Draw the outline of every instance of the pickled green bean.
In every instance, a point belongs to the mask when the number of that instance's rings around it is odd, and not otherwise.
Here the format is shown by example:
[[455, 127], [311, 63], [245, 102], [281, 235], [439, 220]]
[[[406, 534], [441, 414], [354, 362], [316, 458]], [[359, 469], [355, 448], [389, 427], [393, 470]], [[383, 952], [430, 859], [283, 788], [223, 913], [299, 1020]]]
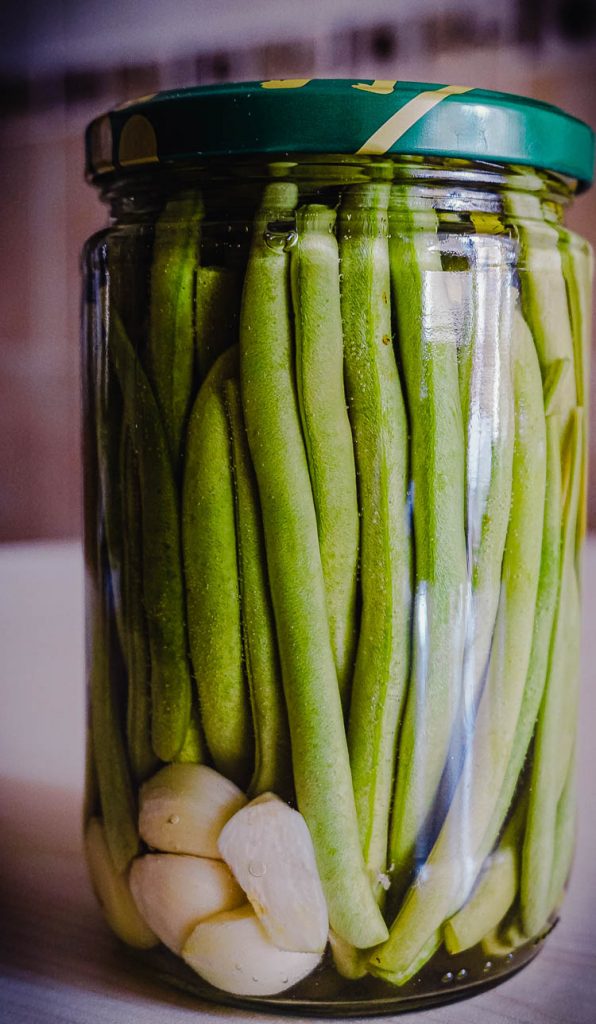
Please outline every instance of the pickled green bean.
[[516, 312], [513, 342], [513, 373], [515, 412], [515, 432], [511, 515], [504, 552], [501, 597], [487, 677], [476, 718], [474, 734], [455, 793], [440, 834], [422, 870], [418, 873], [391, 928], [389, 940], [370, 956], [371, 971], [382, 976], [400, 975], [415, 961], [435, 930], [463, 904], [477, 876], [477, 854], [495, 809], [511, 755], [529, 664], [540, 567], [546, 483], [546, 433], [540, 370], [533, 340], [521, 315]]
[[481, 945], [484, 955], [494, 957], [505, 957], [510, 955], [518, 948], [526, 943], [528, 939], [521, 927], [516, 907], [503, 923], [484, 936]]
[[84, 340], [81, 357], [82, 397], [82, 415], [84, 426], [82, 435], [83, 503], [83, 521], [85, 542], [84, 549], [85, 568], [91, 578], [96, 579], [98, 571], [97, 556], [98, 518], [101, 512], [99, 469], [99, 453], [97, 439], [97, 420], [98, 398], [96, 392], [97, 371], [96, 367], [98, 342], [102, 335], [101, 310], [97, 294], [93, 289], [97, 272], [97, 261], [89, 247], [84, 254], [85, 264], [84, 269], [89, 294], [84, 294], [82, 308], [82, 335]]
[[[110, 628], [109, 595], [96, 589], [92, 596], [89, 678], [92, 741], [96, 774], [107, 843], [116, 869], [122, 873], [139, 851], [136, 803], [126, 754], [117, 688], [118, 676], [115, 654], [115, 639]], [[100, 556], [99, 565], [104, 560]]]
[[340, 298], [340, 273], [338, 247], [334, 234], [335, 212], [319, 205], [301, 207], [297, 213], [298, 241], [291, 253], [291, 281], [295, 331], [297, 392], [317, 519], [320, 552], [327, 597], [328, 617], [342, 703], [347, 714], [356, 643], [356, 588], [360, 529], [353, 442], [346, 406], [343, 373], [343, 343]]
[[332, 927], [344, 940], [359, 948], [381, 942], [387, 930], [372, 892], [361, 852], [340, 697], [330, 637], [316, 518], [296, 396], [290, 308], [289, 257], [279, 245], [268, 245], [268, 225], [290, 219], [298, 197], [295, 185], [280, 182], [268, 185], [255, 224], [245, 280], [240, 325], [242, 399], [249, 444], [259, 488], [270, 582], [290, 730], [297, 803], [310, 829]]
[[152, 386], [163, 423], [169, 451], [176, 477], [180, 466], [181, 445], [190, 408], [193, 382], [194, 356], [194, 299], [199, 240], [199, 224], [203, 214], [202, 198], [196, 193], [190, 197], [176, 198], [169, 201], [156, 223], [151, 274], [148, 344], [145, 356], [147, 376]]
[[583, 453], [576, 547], [577, 568], [580, 575], [579, 558], [587, 527], [587, 486], [589, 451], [589, 382], [591, 347], [593, 254], [589, 245], [581, 240], [572, 232], [559, 228], [563, 272], [567, 290], [575, 357], [575, 370], [578, 405], [584, 408], [582, 439]]
[[550, 885], [549, 916], [557, 910], [562, 900], [572, 864], [575, 844], [576, 820], [576, 776], [575, 757], [571, 756], [567, 779], [558, 804], [555, 829], [555, 846], [552, 872]]
[[192, 703], [189, 723], [182, 747], [173, 760], [177, 763], [203, 764], [207, 762], [208, 757], [198, 704], [193, 701]]
[[241, 290], [239, 278], [235, 271], [220, 266], [199, 266], [197, 270], [196, 285], [196, 350], [199, 381], [203, 381], [211, 367], [223, 351], [238, 341], [239, 310]]
[[407, 498], [408, 474], [408, 434], [403, 397], [392, 343], [387, 216], [390, 185], [380, 183], [353, 187], [345, 194], [340, 212], [341, 307], [344, 334], [346, 386], [355, 447], [361, 522], [360, 580], [362, 596], [362, 609], [349, 718], [348, 742], [362, 850], [379, 898], [385, 894], [378, 877], [387, 870], [387, 846], [398, 729], [404, 703], [409, 666], [411, 579], [411, 545]]
[[122, 392], [118, 382], [110, 372], [108, 360], [101, 354], [95, 362], [95, 397], [97, 457], [103, 528], [105, 532], [109, 569], [114, 595], [114, 612], [119, 636], [122, 644], [126, 643], [126, 634], [122, 611], [123, 593], [123, 522], [121, 465], [120, 458], [123, 410]]
[[335, 969], [340, 976], [349, 980], [359, 980], [368, 973], [367, 966], [368, 954], [366, 950], [358, 949], [341, 939], [330, 928], [329, 943]]
[[436, 241], [437, 217], [433, 209], [409, 210], [407, 190], [394, 186], [392, 197], [390, 252], [392, 293], [397, 310], [399, 341], [410, 424], [415, 558], [415, 583], [412, 667], [410, 684], [399, 748], [398, 769], [388, 857], [394, 866], [390, 898], [394, 905], [408, 882], [416, 857], [426, 853], [428, 822], [437, 797], [460, 702], [465, 629], [465, 609], [468, 578], [464, 526], [464, 439], [457, 361], [457, 334], [444, 314], [446, 282]]
[[207, 744], [217, 770], [241, 785], [246, 785], [252, 769], [253, 743], [248, 695], [243, 673], [239, 586], [230, 437], [223, 397], [224, 380], [237, 373], [238, 353], [235, 347], [222, 354], [212, 368], [199, 392], [191, 414], [186, 441], [183, 492], [183, 542], [189, 638], [191, 658], [198, 689], [203, 727]]
[[[581, 473], [582, 448], [581, 443], [581, 410], [576, 410], [568, 443], [570, 470], [563, 516], [562, 565], [547, 681], [535, 737], [527, 826], [523, 850], [521, 878], [521, 913], [524, 930], [528, 936], [537, 934], [546, 922], [550, 909], [550, 883], [554, 858], [557, 806], [568, 772], [575, 731], [575, 682], [578, 639], [575, 626], [579, 618], [579, 597], [575, 561], [577, 520]], [[571, 705], [572, 714], [566, 710], [567, 703]]]
[[[83, 804], [82, 810], [84, 823], [99, 811], [99, 791], [93, 746], [92, 729], [90, 721], [87, 726], [85, 740], [85, 758]], [[86, 653], [86, 663], [91, 665], [92, 653], [91, 637], [88, 635], [93, 631], [87, 629], [89, 649]], [[91, 683], [91, 672], [88, 672], [88, 682]], [[91, 599], [86, 594], [86, 601]]]
[[270, 790], [283, 797], [289, 797], [292, 792], [290, 743], [274, 620], [266, 566], [266, 557], [257, 487], [246, 435], [238, 380], [228, 379], [224, 386], [225, 403], [231, 434], [237, 515], [236, 519], [244, 660], [248, 680], [255, 740], [255, 757], [254, 770], [248, 789], [252, 797]]
[[[571, 369], [574, 364], [574, 349], [561, 256], [558, 247], [558, 231], [556, 225], [544, 219], [540, 197], [536, 195], [506, 190], [504, 197], [505, 211], [512, 218], [519, 240], [518, 270], [521, 283], [521, 295], [523, 312], [534, 339], [544, 380], [552, 364], [559, 360], [565, 360]], [[561, 375], [556, 404], [551, 402], [551, 412], [560, 412], [563, 417], [563, 437], [572, 411], [578, 403], [575, 372]]]
[[561, 415], [546, 416], [546, 487], [541, 560], [529, 668], [525, 685], [510, 758], [495, 808], [478, 852], [477, 863], [482, 863], [493, 847], [511, 805], [530, 747], [543, 695], [547, 675], [550, 644], [559, 584], [561, 545], [562, 499], [561, 464]]
[[517, 895], [519, 878], [519, 846], [523, 836], [524, 821], [527, 810], [527, 800], [524, 794], [524, 799], [520, 799], [498, 845], [485, 862], [470, 897], [460, 910], [446, 922], [444, 929], [445, 945], [449, 953], [455, 954], [473, 947], [489, 932], [497, 928], [511, 907]]
[[191, 682], [186, 650], [187, 643], [182, 574], [178, 498], [164, 430], [151, 387], [120, 321], [117, 311], [113, 306], [110, 311], [109, 350], [123, 394], [125, 414], [138, 457], [142, 513], [141, 522], [142, 548], [143, 602], [147, 619], [151, 662], [152, 740], [153, 750], [161, 760], [169, 761], [178, 753], [184, 741], [190, 716]]
[[146, 619], [143, 604], [142, 565], [142, 550], [140, 524], [142, 513], [137, 459], [134, 452], [129, 429], [125, 427], [122, 436], [121, 464], [123, 540], [122, 591], [122, 614], [124, 625], [123, 652], [127, 670], [128, 687], [127, 696], [127, 744], [132, 772], [137, 782], [143, 782], [158, 764], [151, 745], [151, 710], [150, 687], [151, 671]]
[[464, 404], [464, 423], [466, 442], [466, 532], [468, 567], [472, 585], [467, 616], [463, 668], [462, 747], [471, 728], [485, 676], [501, 590], [501, 570], [511, 504], [512, 470], [514, 435], [513, 393], [511, 375], [511, 329], [514, 291], [510, 284], [510, 270], [502, 265], [500, 255], [501, 243], [488, 237], [473, 236], [468, 240], [472, 251], [472, 337], [469, 375]]
[[399, 971], [385, 970], [378, 969], [373, 972], [379, 977], [398, 987], [402, 986], [412, 979], [431, 958], [440, 947], [442, 940], [442, 933], [441, 929], [437, 929], [429, 938], [413, 961]]

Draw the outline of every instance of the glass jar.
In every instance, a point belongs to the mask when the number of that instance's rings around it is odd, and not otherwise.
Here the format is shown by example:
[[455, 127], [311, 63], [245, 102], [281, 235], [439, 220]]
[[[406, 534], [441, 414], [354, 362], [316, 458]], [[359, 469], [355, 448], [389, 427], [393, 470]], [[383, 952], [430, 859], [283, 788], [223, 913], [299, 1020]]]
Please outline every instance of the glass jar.
[[564, 226], [564, 209], [592, 172], [592, 132], [554, 108], [498, 94], [393, 83], [279, 82], [197, 89], [144, 99], [90, 125], [87, 169], [110, 208], [110, 225], [86, 245], [83, 346], [89, 725], [85, 839], [92, 880], [109, 924], [161, 977], [218, 1002], [342, 1014], [401, 1010], [450, 999], [503, 978], [532, 958], [557, 919], [572, 859], [574, 828], [574, 759], [580, 617], [580, 556], [585, 527], [591, 250]]

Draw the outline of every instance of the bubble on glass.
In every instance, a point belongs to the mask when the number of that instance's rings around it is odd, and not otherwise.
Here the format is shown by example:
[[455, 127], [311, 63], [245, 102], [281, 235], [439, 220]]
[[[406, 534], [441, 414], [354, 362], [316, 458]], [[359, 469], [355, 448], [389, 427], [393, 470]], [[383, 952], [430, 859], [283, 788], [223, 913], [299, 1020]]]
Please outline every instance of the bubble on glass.
[[448, 971], [443, 975], [441, 979], [442, 983], [450, 983], [454, 980], [454, 976], [452, 972]]
[[488, 960], [490, 961], [486, 961], [483, 967], [483, 973], [489, 973], [491, 970], [493, 966], [492, 961]]
[[168, 819], [168, 823], [174, 825], [178, 824], [180, 822], [180, 818], [179, 815], [175, 814], [171, 814]]
[[289, 252], [296, 244], [298, 240], [298, 233], [296, 229], [294, 221], [272, 221], [268, 223], [263, 235], [263, 240], [269, 249], [280, 254]]
[[467, 969], [463, 968], [458, 971], [456, 976], [457, 980], [462, 980], [466, 978], [468, 974], [468, 973]]

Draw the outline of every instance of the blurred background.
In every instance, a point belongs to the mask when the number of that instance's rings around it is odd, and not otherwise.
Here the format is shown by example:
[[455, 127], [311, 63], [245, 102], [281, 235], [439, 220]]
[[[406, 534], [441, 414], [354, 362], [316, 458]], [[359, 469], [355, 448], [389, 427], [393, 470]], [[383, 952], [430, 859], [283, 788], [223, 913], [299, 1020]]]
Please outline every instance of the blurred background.
[[[79, 536], [81, 524], [81, 483], [79, 441], [79, 253], [86, 237], [104, 224], [106, 214], [83, 177], [83, 129], [92, 117], [117, 103], [161, 89], [232, 80], [292, 77], [358, 77], [364, 80], [396, 78], [471, 85], [525, 94], [554, 103], [596, 126], [596, 0], [350, 0], [141, 0], [2, 0], [0, 14], [0, 541]], [[569, 223], [596, 244], [596, 188], [576, 201]], [[596, 381], [592, 387], [592, 451], [590, 523], [596, 529]]]

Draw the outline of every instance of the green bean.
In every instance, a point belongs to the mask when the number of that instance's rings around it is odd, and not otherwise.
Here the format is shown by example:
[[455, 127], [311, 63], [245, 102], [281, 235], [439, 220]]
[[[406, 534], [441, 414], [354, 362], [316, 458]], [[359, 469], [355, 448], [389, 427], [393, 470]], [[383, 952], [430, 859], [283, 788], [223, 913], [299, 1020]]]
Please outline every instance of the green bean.
[[431, 935], [422, 947], [414, 960], [401, 970], [394, 971], [390, 969], [377, 968], [372, 972], [377, 976], [390, 983], [396, 986], [402, 986], [412, 979], [431, 958], [440, 947], [442, 940], [442, 933], [441, 929], [437, 929], [437, 931]]
[[385, 894], [378, 877], [387, 869], [387, 844], [398, 729], [405, 696], [409, 663], [411, 576], [411, 545], [407, 506], [408, 444], [405, 410], [391, 337], [390, 284], [387, 229], [388, 184], [377, 183], [354, 187], [345, 193], [340, 213], [341, 309], [344, 333], [346, 386], [355, 447], [361, 522], [360, 572], [362, 609], [349, 718], [348, 741], [361, 844], [365, 860], [379, 897]]
[[484, 681], [500, 594], [501, 570], [511, 502], [514, 419], [511, 373], [511, 333], [513, 289], [509, 283], [510, 270], [502, 265], [502, 244], [488, 237], [473, 236], [468, 240], [472, 251], [472, 349], [470, 356], [469, 381], [464, 403], [466, 447], [466, 529], [468, 568], [472, 585], [467, 617], [463, 670], [463, 730], [470, 729]]
[[142, 550], [143, 602], [147, 619], [151, 664], [152, 742], [155, 753], [161, 760], [170, 761], [182, 747], [188, 726], [191, 698], [191, 682], [186, 650], [186, 626], [182, 575], [178, 499], [163, 426], [152, 390], [121, 323], [116, 307], [110, 309], [109, 351], [122, 389], [125, 413], [138, 459], [142, 513], [141, 522]]
[[121, 459], [123, 546], [122, 584], [123, 652], [127, 670], [128, 687], [127, 698], [127, 742], [132, 773], [138, 783], [145, 780], [158, 766], [151, 744], [151, 710], [150, 689], [151, 671], [146, 619], [143, 604], [141, 523], [142, 513], [138, 468], [138, 460], [134, 452], [129, 429], [125, 427], [122, 434]]
[[[125, 578], [126, 538], [123, 448], [126, 429], [122, 389], [109, 364], [109, 350], [99, 345], [95, 356], [97, 435], [100, 448], [98, 465], [109, 563], [114, 591], [114, 608], [121, 645], [123, 652], [130, 641], [125, 620]], [[107, 284], [107, 306], [116, 309], [127, 332], [139, 324], [135, 302], [138, 294], [140, 266], [139, 235], [122, 230], [112, 230], [103, 252], [103, 270]], [[105, 320], [96, 325], [97, 339], [103, 339], [110, 318], [105, 316]], [[103, 317], [100, 303], [96, 312]], [[101, 278], [97, 289], [104, 287]], [[108, 351], [108, 358], [104, 358], [103, 351]]]
[[579, 571], [579, 559], [587, 525], [587, 485], [589, 450], [589, 422], [588, 418], [590, 357], [591, 349], [591, 311], [593, 264], [593, 254], [589, 245], [573, 233], [559, 227], [560, 244], [563, 272], [566, 285], [574, 346], [576, 386], [578, 405], [584, 408], [582, 439], [583, 454], [576, 547], [576, 557]]
[[99, 455], [97, 439], [97, 419], [98, 397], [96, 393], [96, 362], [102, 336], [101, 309], [95, 287], [97, 271], [92, 249], [88, 246], [84, 251], [86, 288], [82, 309], [82, 333], [83, 339], [81, 364], [82, 386], [82, 417], [83, 423], [82, 446], [84, 516], [84, 556], [86, 569], [90, 577], [96, 579], [98, 570], [97, 557], [98, 516], [100, 512]]
[[298, 805], [310, 830], [333, 929], [349, 943], [362, 948], [382, 940], [387, 930], [371, 890], [360, 847], [342, 710], [327, 617], [326, 596], [318, 542], [317, 522], [299, 416], [293, 372], [294, 360], [290, 316], [289, 259], [282, 247], [269, 245], [268, 224], [290, 218], [297, 200], [296, 186], [282, 182], [268, 185], [255, 225], [245, 280], [240, 325], [242, 399], [249, 444], [259, 488], [270, 582], [290, 730], [294, 776]]
[[274, 620], [266, 566], [266, 558], [257, 487], [250, 455], [242, 410], [239, 382], [233, 378], [225, 382], [224, 395], [231, 436], [237, 515], [236, 519], [244, 658], [248, 681], [255, 740], [255, 762], [253, 775], [248, 790], [253, 797], [268, 790], [287, 798], [292, 793], [290, 743]]
[[183, 491], [183, 542], [190, 652], [198, 689], [205, 738], [217, 770], [241, 785], [245, 784], [250, 774], [253, 754], [249, 701], [243, 674], [239, 587], [230, 438], [223, 398], [223, 381], [237, 373], [238, 353], [235, 346], [223, 354], [214, 365], [199, 392], [191, 414], [186, 443]]
[[498, 926], [484, 936], [481, 944], [484, 955], [494, 957], [505, 957], [511, 954], [518, 948], [527, 943], [528, 939], [521, 927], [516, 906], [504, 924]]
[[519, 801], [496, 848], [486, 860], [471, 895], [461, 909], [446, 922], [444, 929], [445, 946], [450, 954], [462, 952], [475, 946], [489, 932], [497, 928], [511, 907], [517, 895], [519, 876], [519, 847], [523, 834], [524, 821], [527, 810], [527, 801], [525, 797]]
[[[97, 814], [99, 807], [99, 791], [93, 746], [92, 725], [88, 722], [85, 741], [85, 759], [83, 804], [82, 811], [83, 823], [87, 822], [89, 818]], [[91, 627], [87, 631], [88, 652], [86, 654], [86, 663], [91, 666], [92, 658]], [[88, 681], [91, 685], [92, 673], [91, 670], [88, 674]], [[86, 594], [86, 604], [90, 604], [91, 598]]]
[[545, 411], [546, 415], [556, 415], [557, 404], [559, 400], [559, 393], [565, 389], [564, 377], [573, 372], [569, 361], [565, 359], [558, 359], [551, 363], [544, 379], [543, 387]]
[[297, 211], [298, 241], [291, 254], [291, 282], [295, 328], [297, 393], [315, 506], [332, 645], [343, 706], [347, 714], [356, 643], [356, 589], [360, 530], [353, 442], [346, 406], [343, 373], [343, 346], [338, 245], [333, 232], [336, 214], [325, 206], [309, 205]]
[[568, 773], [564, 788], [558, 803], [555, 830], [555, 846], [552, 872], [550, 886], [550, 904], [549, 917], [557, 910], [562, 900], [572, 864], [575, 843], [576, 823], [576, 779], [575, 756], [571, 757]]
[[111, 371], [105, 354], [97, 354], [95, 365], [95, 397], [97, 457], [103, 526], [105, 533], [109, 568], [114, 594], [114, 612], [119, 635], [122, 645], [126, 642], [122, 608], [123, 539], [122, 490], [120, 456], [123, 410], [122, 392], [118, 383]]
[[481, 864], [492, 849], [510, 808], [519, 779], [524, 768], [542, 700], [547, 673], [550, 645], [559, 585], [561, 545], [562, 498], [561, 467], [561, 415], [546, 416], [546, 486], [541, 560], [529, 667], [511, 753], [500, 793], [476, 859], [477, 864]]
[[[441, 258], [442, 270], [448, 274], [444, 286], [444, 295], [449, 304], [448, 315], [453, 323], [455, 317], [460, 326], [457, 338], [457, 352], [460, 399], [466, 449], [466, 463], [464, 470], [466, 500], [464, 507], [465, 527], [467, 536], [468, 494], [469, 425], [473, 394], [472, 379], [474, 370], [476, 378], [482, 369], [475, 355], [477, 345], [482, 343], [488, 330], [492, 330], [496, 325], [492, 320], [489, 326], [478, 318], [478, 305], [475, 300], [477, 293], [481, 291], [474, 279], [477, 260], [477, 246], [472, 244], [472, 239], [468, 237], [467, 242], [471, 250], [467, 260], [467, 270], [461, 271], [461, 257], [452, 253], [444, 253]], [[497, 300], [493, 315], [501, 319], [500, 304]], [[480, 340], [476, 341], [476, 331], [480, 331]], [[439, 231], [442, 225], [439, 219], [436, 223]]]
[[[89, 679], [92, 742], [96, 774], [107, 842], [111, 856], [118, 871], [124, 871], [139, 849], [136, 803], [127, 760], [120, 714], [115, 643], [110, 627], [109, 582], [101, 579], [92, 595], [90, 616], [91, 636]], [[105, 559], [100, 557], [99, 564], [105, 563]]]
[[194, 306], [195, 280], [199, 239], [199, 224], [203, 214], [202, 198], [196, 193], [190, 197], [176, 197], [168, 201], [155, 226], [150, 288], [149, 328], [146, 355], [146, 369], [163, 422], [168, 448], [176, 476], [180, 465], [182, 440], [190, 408], [193, 382], [194, 352]]
[[368, 973], [367, 966], [368, 954], [366, 950], [358, 949], [341, 939], [330, 929], [329, 942], [335, 970], [340, 976], [349, 980], [358, 980], [362, 978]]
[[[521, 296], [524, 315], [534, 338], [543, 378], [546, 379], [550, 366], [558, 360], [564, 360], [573, 368], [574, 350], [561, 257], [558, 247], [558, 231], [556, 226], [544, 219], [540, 198], [536, 195], [507, 190], [504, 194], [505, 210], [512, 220], [519, 239], [518, 269], [521, 282]], [[551, 403], [551, 412], [561, 412], [563, 418], [563, 432], [565, 433], [572, 409], [578, 404], [575, 373], [562, 374], [556, 404]]]
[[591, 308], [592, 253], [588, 243], [570, 231], [559, 227], [559, 249], [561, 256], [563, 275], [566, 286], [574, 353], [575, 382], [578, 406], [586, 408], [588, 394], [591, 332], [590, 328]]
[[[582, 456], [581, 435], [581, 410], [576, 410], [568, 443], [571, 466], [563, 515], [562, 566], [547, 680], [535, 737], [528, 818], [522, 857], [521, 888], [521, 911], [524, 930], [529, 937], [535, 935], [546, 922], [550, 909], [550, 884], [554, 855], [557, 806], [568, 772], [569, 761], [574, 743], [576, 706], [573, 697], [575, 682], [578, 640], [576, 625], [579, 621], [579, 597], [575, 563], [577, 518]], [[566, 710], [568, 703], [573, 713]]]
[[199, 266], [197, 270], [196, 287], [196, 350], [199, 380], [203, 381], [208, 372], [221, 353], [237, 341], [238, 331], [240, 294], [241, 290], [238, 275], [233, 271], [224, 267], [214, 266]]
[[202, 764], [207, 762], [207, 754], [205, 740], [203, 733], [199, 708], [197, 704], [193, 701], [191, 708], [190, 721], [182, 747], [174, 759], [175, 763], [181, 763]]
[[511, 755], [529, 664], [540, 567], [546, 483], [546, 434], [540, 370], [531, 335], [521, 315], [516, 312], [513, 341], [513, 373], [515, 412], [515, 432], [511, 514], [503, 558], [502, 589], [486, 684], [479, 704], [474, 734], [455, 793], [440, 833], [422, 870], [418, 873], [391, 928], [389, 940], [371, 955], [371, 972], [400, 975], [414, 961], [435, 930], [463, 904], [477, 876], [477, 854], [495, 809]]
[[460, 703], [467, 585], [467, 569], [464, 524], [464, 439], [457, 364], [457, 337], [445, 313], [447, 275], [442, 271], [436, 236], [437, 218], [433, 209], [409, 210], [407, 189], [393, 188], [390, 251], [392, 292], [397, 309], [399, 342], [410, 421], [415, 560], [415, 584], [412, 667], [408, 697], [399, 746], [398, 770], [389, 849], [394, 868], [390, 898], [395, 901], [406, 886], [417, 854], [427, 841], [425, 832], [438, 792]]

